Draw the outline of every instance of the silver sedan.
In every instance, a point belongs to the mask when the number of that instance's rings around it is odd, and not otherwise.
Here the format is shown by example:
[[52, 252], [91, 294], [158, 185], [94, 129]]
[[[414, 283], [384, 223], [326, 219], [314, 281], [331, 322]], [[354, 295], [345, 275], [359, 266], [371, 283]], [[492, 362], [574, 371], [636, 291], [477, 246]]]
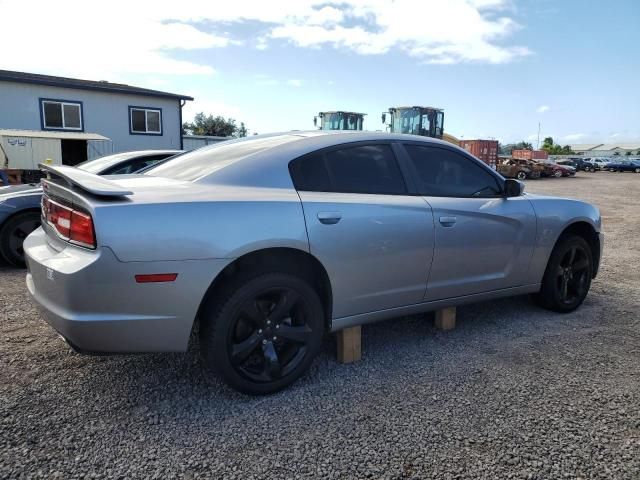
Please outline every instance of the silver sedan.
[[559, 312], [570, 312], [582, 303], [598, 270], [603, 243], [600, 214], [596, 207], [580, 201], [524, 194], [522, 182], [504, 178], [461, 149], [445, 142], [413, 136], [362, 132], [315, 132], [285, 133], [222, 143], [184, 154], [141, 175], [101, 177], [70, 168], [45, 166], [51, 178], [44, 181], [43, 225], [24, 241], [28, 265], [27, 286], [49, 324], [80, 352], [150, 352], [186, 350], [194, 327], [199, 324], [200, 349], [206, 371], [215, 373], [235, 389], [252, 394], [270, 393], [290, 384], [305, 372], [319, 351], [324, 334], [355, 325], [472, 302], [531, 293], [543, 307]]

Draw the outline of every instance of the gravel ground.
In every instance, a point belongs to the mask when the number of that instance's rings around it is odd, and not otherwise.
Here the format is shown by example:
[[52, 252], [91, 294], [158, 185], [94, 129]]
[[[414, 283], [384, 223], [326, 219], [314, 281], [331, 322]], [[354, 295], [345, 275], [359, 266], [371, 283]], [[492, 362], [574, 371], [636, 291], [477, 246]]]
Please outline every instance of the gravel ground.
[[287, 391], [264, 398], [249, 398], [203, 380], [195, 353], [179, 354], [92, 357], [73, 354], [39, 316], [27, 298], [23, 272], [0, 266], [0, 478], [466, 478], [571, 478], [640, 479], [640, 257], [637, 249], [640, 236], [640, 175], [600, 173], [565, 179], [529, 181], [528, 191], [572, 196], [596, 203], [603, 213], [607, 245], [601, 271], [584, 305], [573, 314], [559, 315], [536, 308], [525, 296], [458, 308], [459, 328], [448, 333], [434, 330], [432, 316], [416, 316], [364, 327], [362, 362], [346, 366], [336, 363], [334, 339], [326, 339], [323, 353], [309, 374]]

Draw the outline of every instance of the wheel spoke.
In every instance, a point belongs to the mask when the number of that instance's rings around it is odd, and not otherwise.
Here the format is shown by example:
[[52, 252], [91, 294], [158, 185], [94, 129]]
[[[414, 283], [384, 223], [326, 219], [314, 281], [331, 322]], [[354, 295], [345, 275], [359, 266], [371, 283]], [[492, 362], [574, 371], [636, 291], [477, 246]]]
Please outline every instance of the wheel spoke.
[[560, 264], [557, 268], [556, 273], [556, 277], [562, 277], [564, 274], [564, 269]]
[[255, 299], [248, 302], [243, 305], [241, 312], [250, 320], [256, 325], [262, 325], [265, 320], [265, 315], [260, 309], [256, 300]]
[[262, 348], [265, 362], [264, 369], [264, 374], [270, 378], [273, 379], [279, 378], [281, 375], [281, 367], [277, 352], [274, 344], [271, 340], [262, 345]]
[[299, 294], [291, 290], [285, 290], [281, 295], [276, 305], [268, 316], [270, 320], [275, 321], [279, 321], [290, 316], [291, 311], [300, 298]]
[[573, 263], [574, 262], [577, 249], [576, 247], [573, 247], [570, 252], [570, 254], [568, 264], [567, 266], [571, 266]]
[[237, 365], [241, 363], [245, 360], [254, 352], [260, 341], [260, 337], [257, 332], [253, 332], [248, 338], [239, 343], [232, 346], [232, 353], [231, 351], [232, 362]]
[[298, 326], [293, 326], [282, 324], [277, 331], [278, 336], [292, 341], [298, 343], [307, 344], [310, 340], [314, 332], [306, 325]]
[[573, 271], [575, 272], [579, 272], [587, 269], [589, 265], [588, 259], [584, 258], [584, 259], [577, 261], [572, 267]]
[[568, 295], [568, 278], [564, 277], [562, 280], [561, 287], [561, 299], [566, 302]]

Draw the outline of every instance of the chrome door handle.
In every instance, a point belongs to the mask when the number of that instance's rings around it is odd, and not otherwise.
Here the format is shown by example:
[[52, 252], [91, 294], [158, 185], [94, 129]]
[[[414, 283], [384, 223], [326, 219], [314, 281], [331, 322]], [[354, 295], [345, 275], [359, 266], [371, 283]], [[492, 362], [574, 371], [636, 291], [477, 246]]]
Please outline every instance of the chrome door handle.
[[440, 224], [445, 227], [452, 227], [456, 223], [457, 219], [456, 217], [450, 216], [440, 216], [439, 219]]
[[317, 217], [320, 222], [327, 225], [330, 225], [338, 223], [342, 217], [342, 214], [339, 212], [318, 212]]

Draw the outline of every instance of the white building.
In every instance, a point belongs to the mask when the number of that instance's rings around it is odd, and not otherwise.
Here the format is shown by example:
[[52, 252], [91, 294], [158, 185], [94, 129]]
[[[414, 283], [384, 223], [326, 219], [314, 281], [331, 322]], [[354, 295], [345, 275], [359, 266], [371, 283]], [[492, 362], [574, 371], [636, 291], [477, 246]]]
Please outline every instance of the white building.
[[627, 156], [627, 152], [631, 155], [636, 156], [640, 156], [640, 143], [615, 143], [611, 144], [576, 144], [570, 145], [571, 148], [576, 154], [580, 154], [584, 156], [595, 157]]

